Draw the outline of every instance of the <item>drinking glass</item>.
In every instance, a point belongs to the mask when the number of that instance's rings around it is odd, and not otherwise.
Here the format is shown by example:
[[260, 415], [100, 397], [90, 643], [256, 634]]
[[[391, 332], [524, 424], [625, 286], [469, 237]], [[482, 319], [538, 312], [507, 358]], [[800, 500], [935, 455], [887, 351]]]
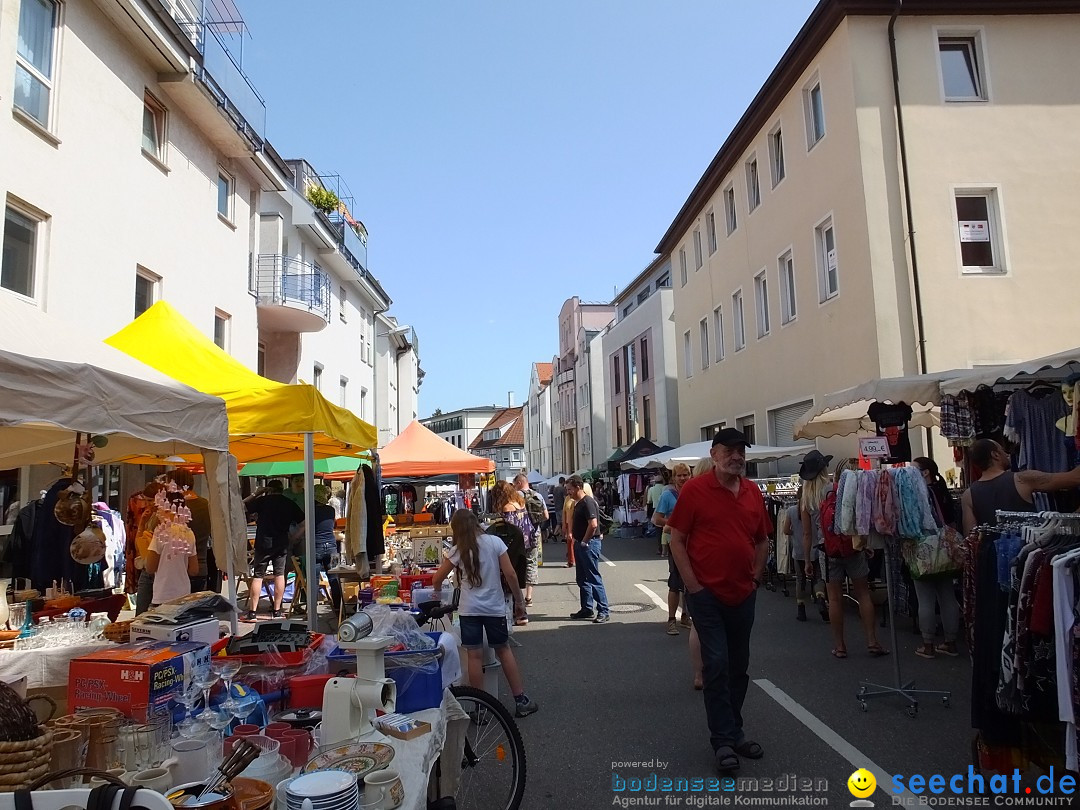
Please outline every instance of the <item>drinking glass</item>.
[[202, 690], [196, 683], [192, 682], [180, 691], [174, 699], [184, 707], [184, 717], [187, 718], [193, 708], [198, 702], [202, 694]]
[[187, 718], [177, 725], [177, 730], [183, 738], [195, 738], [205, 734], [208, 729], [208, 724], [203, 718], [202, 714], [198, 715], [200, 716]]
[[214, 671], [218, 673], [225, 684], [227, 699], [231, 701], [231, 692], [232, 680], [239, 672], [242, 666], [242, 662], [236, 659], [224, 658], [219, 658], [212, 661], [211, 666]]
[[26, 616], [26, 607], [24, 603], [10, 604], [9, 611], [9, 626], [14, 630], [21, 630]]
[[210, 692], [220, 679], [220, 675], [208, 667], [204, 667], [196, 672], [193, 679], [193, 684], [202, 690], [203, 703], [200, 715], [210, 708]]
[[200, 715], [200, 719], [206, 715], [209, 726], [217, 733], [220, 742], [224, 735], [224, 730], [233, 722], [233, 713], [226, 707], [228, 703], [223, 703]]
[[243, 696], [234, 698], [230, 701], [231, 705], [230, 710], [233, 715], [243, 724], [247, 724], [247, 719], [256, 709], [258, 705], [258, 699], [250, 693]]

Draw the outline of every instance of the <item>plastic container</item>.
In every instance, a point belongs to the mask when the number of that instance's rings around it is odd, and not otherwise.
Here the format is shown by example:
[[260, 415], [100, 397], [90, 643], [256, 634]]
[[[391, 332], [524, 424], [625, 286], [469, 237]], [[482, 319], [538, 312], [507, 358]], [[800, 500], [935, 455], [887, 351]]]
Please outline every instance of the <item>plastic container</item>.
[[[404, 714], [438, 707], [442, 701], [442, 660], [439, 656], [440, 648], [430, 650], [386, 652], [384, 658], [386, 676], [394, 680], [397, 686], [396, 711]], [[331, 672], [355, 671], [355, 652], [336, 648], [328, 656]], [[441, 632], [428, 632], [428, 636], [438, 642]]]
[[437, 592], [432, 587], [423, 587], [413, 590], [413, 605], [418, 605], [428, 601], [434, 601], [437, 597], [443, 604], [448, 604], [452, 601], [453, 595], [453, 589], [448, 583], [444, 583], [441, 591]]

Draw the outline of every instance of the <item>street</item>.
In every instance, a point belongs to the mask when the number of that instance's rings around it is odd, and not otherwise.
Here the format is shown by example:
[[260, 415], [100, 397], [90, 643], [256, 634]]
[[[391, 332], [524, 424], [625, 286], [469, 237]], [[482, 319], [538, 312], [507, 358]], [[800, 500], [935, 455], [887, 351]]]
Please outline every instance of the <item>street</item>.
[[[618, 797], [653, 796], [661, 806], [719, 806], [721, 794], [683, 791], [615, 792], [621, 780], [659, 778], [715, 777], [701, 692], [692, 690], [685, 629], [678, 638], [664, 634], [666, 614], [646, 591], [666, 600], [667, 562], [656, 555], [654, 538], [605, 539], [602, 570], [611, 606], [612, 623], [596, 625], [567, 618], [579, 605], [573, 570], [562, 565], [565, 545], [548, 543], [528, 627], [517, 628], [518, 655], [529, 694], [542, 704], [538, 714], [519, 720], [528, 755], [528, 780], [523, 808], [599, 808], [612, 806]], [[914, 678], [918, 688], [953, 690], [952, 708], [924, 702], [917, 719], [908, 718], [899, 699], [872, 701], [864, 714], [854, 697], [860, 679], [893, 684], [893, 656], [874, 659], [865, 654], [853, 606], [847, 614], [848, 660], [832, 659], [830, 630], [812, 608], [807, 623], [796, 622], [794, 596], [759, 590], [750, 669], [751, 684], [744, 710], [746, 733], [765, 748], [765, 758], [755, 761], [743, 759], [739, 777], [759, 780], [755, 789], [725, 793], [735, 805], [738, 792], [761, 797], [814, 796], [811, 806], [848, 806], [852, 799], [845, 782], [859, 766], [875, 771], [879, 790], [871, 798], [879, 808], [890, 803], [891, 774], [966, 773], [971, 758], [967, 695], [970, 667], [966, 657], [923, 660], [912, 654], [919, 641], [905, 617], [898, 621], [898, 652], [904, 680]], [[663, 798], [668, 792], [681, 797], [674, 803]], [[887, 631], [882, 630], [882, 643], [889, 646]], [[801, 790], [809, 779], [813, 789]]]

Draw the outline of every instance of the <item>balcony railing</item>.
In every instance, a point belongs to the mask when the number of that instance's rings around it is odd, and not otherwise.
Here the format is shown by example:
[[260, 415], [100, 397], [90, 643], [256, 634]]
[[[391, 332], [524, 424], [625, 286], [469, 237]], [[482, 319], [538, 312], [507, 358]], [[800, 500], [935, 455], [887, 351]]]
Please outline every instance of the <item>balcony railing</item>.
[[559, 373], [556, 377], [556, 387], [574, 383], [575, 379], [574, 371], [572, 369]]
[[278, 304], [307, 310], [320, 316], [325, 321], [329, 321], [331, 305], [331, 286], [329, 276], [317, 266], [278, 254], [259, 254], [252, 269], [251, 289], [257, 295], [260, 304]]

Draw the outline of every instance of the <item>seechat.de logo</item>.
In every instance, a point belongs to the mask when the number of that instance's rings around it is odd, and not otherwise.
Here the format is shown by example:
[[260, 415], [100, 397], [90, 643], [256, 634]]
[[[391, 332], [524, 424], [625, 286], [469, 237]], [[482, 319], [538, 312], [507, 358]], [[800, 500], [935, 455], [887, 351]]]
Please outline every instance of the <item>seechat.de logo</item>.
[[873, 802], [867, 799], [875, 792], [877, 786], [876, 779], [873, 773], [863, 767], [851, 774], [847, 781], [849, 791], [855, 799], [850, 803], [849, 807], [874, 807]]

